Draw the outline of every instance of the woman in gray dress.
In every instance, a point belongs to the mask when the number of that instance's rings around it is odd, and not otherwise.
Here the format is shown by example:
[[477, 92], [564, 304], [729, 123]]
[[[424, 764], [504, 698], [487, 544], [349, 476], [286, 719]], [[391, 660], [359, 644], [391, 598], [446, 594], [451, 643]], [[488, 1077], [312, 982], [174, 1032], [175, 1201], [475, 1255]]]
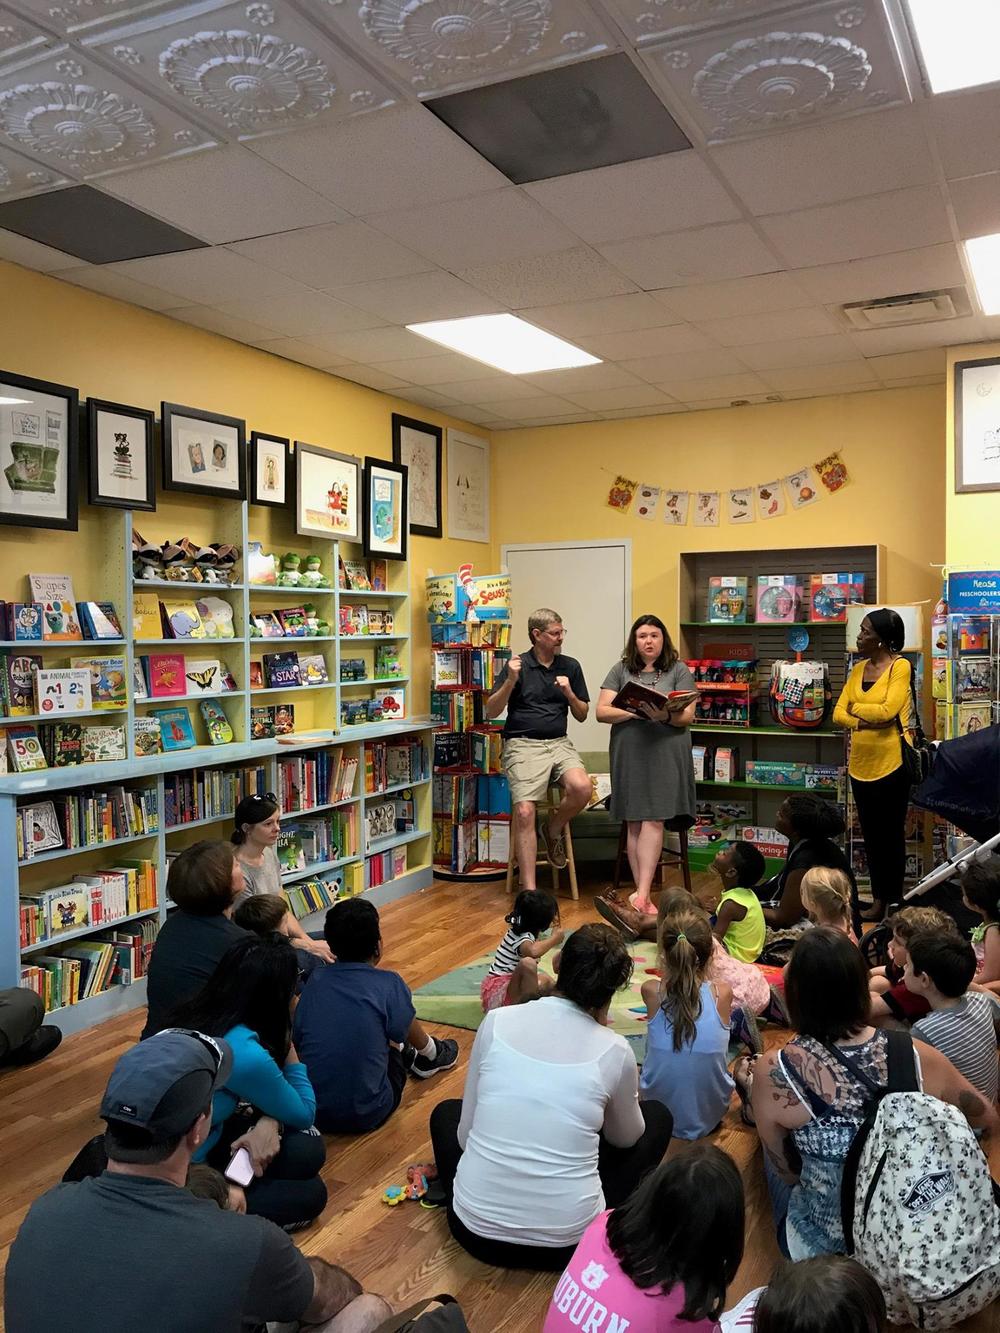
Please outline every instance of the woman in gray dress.
[[[627, 824], [627, 855], [637, 891], [628, 899], [636, 910], [655, 916], [656, 909], [650, 899], [653, 877], [662, 852], [664, 825], [685, 829], [695, 822], [695, 786], [689, 727], [695, 716], [696, 702], [673, 704], [666, 696], [675, 691], [695, 692], [694, 680], [687, 666], [680, 660], [664, 623], [655, 615], [643, 615], [634, 622], [621, 658], [603, 680], [596, 712], [597, 721], [611, 724], [610, 757], [612, 787], [610, 813]], [[642, 703], [643, 718], [612, 705], [615, 697], [628, 681], [637, 682], [665, 695], [662, 707]]]

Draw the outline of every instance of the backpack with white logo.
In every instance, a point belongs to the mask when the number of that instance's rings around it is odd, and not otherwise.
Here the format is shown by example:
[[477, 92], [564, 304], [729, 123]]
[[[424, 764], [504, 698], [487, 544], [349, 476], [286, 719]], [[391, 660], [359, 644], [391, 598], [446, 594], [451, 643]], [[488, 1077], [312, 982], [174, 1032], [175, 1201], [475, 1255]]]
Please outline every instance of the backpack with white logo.
[[841, 1201], [846, 1249], [873, 1274], [883, 1292], [890, 1321], [930, 1329], [948, 1329], [1000, 1298], [1000, 1195], [990, 1176], [988, 1164], [964, 1115], [954, 1107], [934, 1097], [910, 1090], [917, 1083], [899, 1072], [905, 1061], [903, 1042], [913, 1048], [908, 1033], [889, 1032], [889, 1087], [880, 1089], [836, 1047], [829, 1047], [859, 1082], [866, 1084], [873, 1098], [868, 1115], [854, 1139], [844, 1166]]
[[826, 718], [832, 694], [826, 663], [815, 661], [794, 661], [779, 659], [772, 664], [769, 697], [771, 715], [777, 723], [795, 729], [812, 729], [821, 727]]

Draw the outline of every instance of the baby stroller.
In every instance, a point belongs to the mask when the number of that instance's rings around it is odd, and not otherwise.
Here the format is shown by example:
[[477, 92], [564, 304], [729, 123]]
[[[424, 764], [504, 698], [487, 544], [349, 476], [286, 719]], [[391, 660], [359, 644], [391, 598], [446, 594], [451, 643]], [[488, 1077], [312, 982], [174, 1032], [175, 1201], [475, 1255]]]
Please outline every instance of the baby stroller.
[[[996, 725], [937, 745], [933, 771], [910, 798], [915, 805], [949, 821], [975, 842], [959, 850], [903, 895], [907, 903], [919, 898], [922, 905], [938, 908], [954, 918], [960, 930], [965, 934], [980, 922], [962, 903], [960, 877], [967, 863], [1000, 849], [1000, 726]], [[884, 962], [890, 933], [884, 924], [864, 937], [863, 951], [870, 967]]]

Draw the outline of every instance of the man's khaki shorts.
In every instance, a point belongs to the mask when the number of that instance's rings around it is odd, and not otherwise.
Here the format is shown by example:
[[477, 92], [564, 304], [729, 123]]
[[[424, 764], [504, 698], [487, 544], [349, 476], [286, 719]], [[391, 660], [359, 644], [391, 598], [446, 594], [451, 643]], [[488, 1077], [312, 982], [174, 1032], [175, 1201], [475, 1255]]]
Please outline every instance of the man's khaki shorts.
[[525, 738], [510, 738], [505, 741], [503, 751], [503, 768], [509, 784], [512, 805], [520, 801], [537, 802], [545, 797], [550, 786], [571, 769], [584, 767], [577, 752], [566, 736], [548, 740]]

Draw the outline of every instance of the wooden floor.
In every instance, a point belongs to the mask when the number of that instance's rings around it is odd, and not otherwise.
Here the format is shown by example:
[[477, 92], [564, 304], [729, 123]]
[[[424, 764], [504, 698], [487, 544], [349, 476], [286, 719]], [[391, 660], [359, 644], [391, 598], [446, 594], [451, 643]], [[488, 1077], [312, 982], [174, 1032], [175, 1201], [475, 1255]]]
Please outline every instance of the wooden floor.
[[[448, 1290], [460, 1300], [472, 1333], [540, 1330], [556, 1276], [492, 1270], [468, 1256], [451, 1240], [443, 1213], [407, 1203], [389, 1209], [380, 1200], [385, 1186], [404, 1181], [407, 1164], [431, 1160], [427, 1118], [438, 1100], [461, 1095], [472, 1032], [429, 1026], [430, 1030], [457, 1037], [462, 1055], [457, 1069], [422, 1083], [410, 1080], [401, 1108], [381, 1131], [361, 1138], [331, 1137], [324, 1174], [331, 1198], [319, 1223], [296, 1238], [304, 1251], [343, 1265], [368, 1288], [379, 1291], [399, 1309], [422, 1297]], [[139, 1036], [144, 1010], [67, 1039], [53, 1056], [34, 1068], [0, 1074], [0, 1263], [5, 1265], [8, 1248], [31, 1201], [56, 1182], [80, 1146], [102, 1127], [95, 1112], [114, 1060]], [[386, 967], [398, 970], [414, 988], [494, 948], [502, 934], [507, 903], [502, 883], [476, 886], [442, 883], [381, 910]], [[778, 1258], [755, 1132], [741, 1125], [737, 1109], [731, 1109], [714, 1141], [734, 1158], [743, 1174], [747, 1192], [747, 1242], [744, 1260], [729, 1294], [731, 1303], [767, 1280]], [[591, 905], [593, 887], [582, 887], [580, 903], [562, 903], [562, 925], [571, 927], [596, 917]], [[995, 1310], [961, 1326], [968, 1333], [996, 1333]], [[1000, 1162], [994, 1146], [994, 1175]], [[669, 1151], [685, 1150], [676, 1140]]]

